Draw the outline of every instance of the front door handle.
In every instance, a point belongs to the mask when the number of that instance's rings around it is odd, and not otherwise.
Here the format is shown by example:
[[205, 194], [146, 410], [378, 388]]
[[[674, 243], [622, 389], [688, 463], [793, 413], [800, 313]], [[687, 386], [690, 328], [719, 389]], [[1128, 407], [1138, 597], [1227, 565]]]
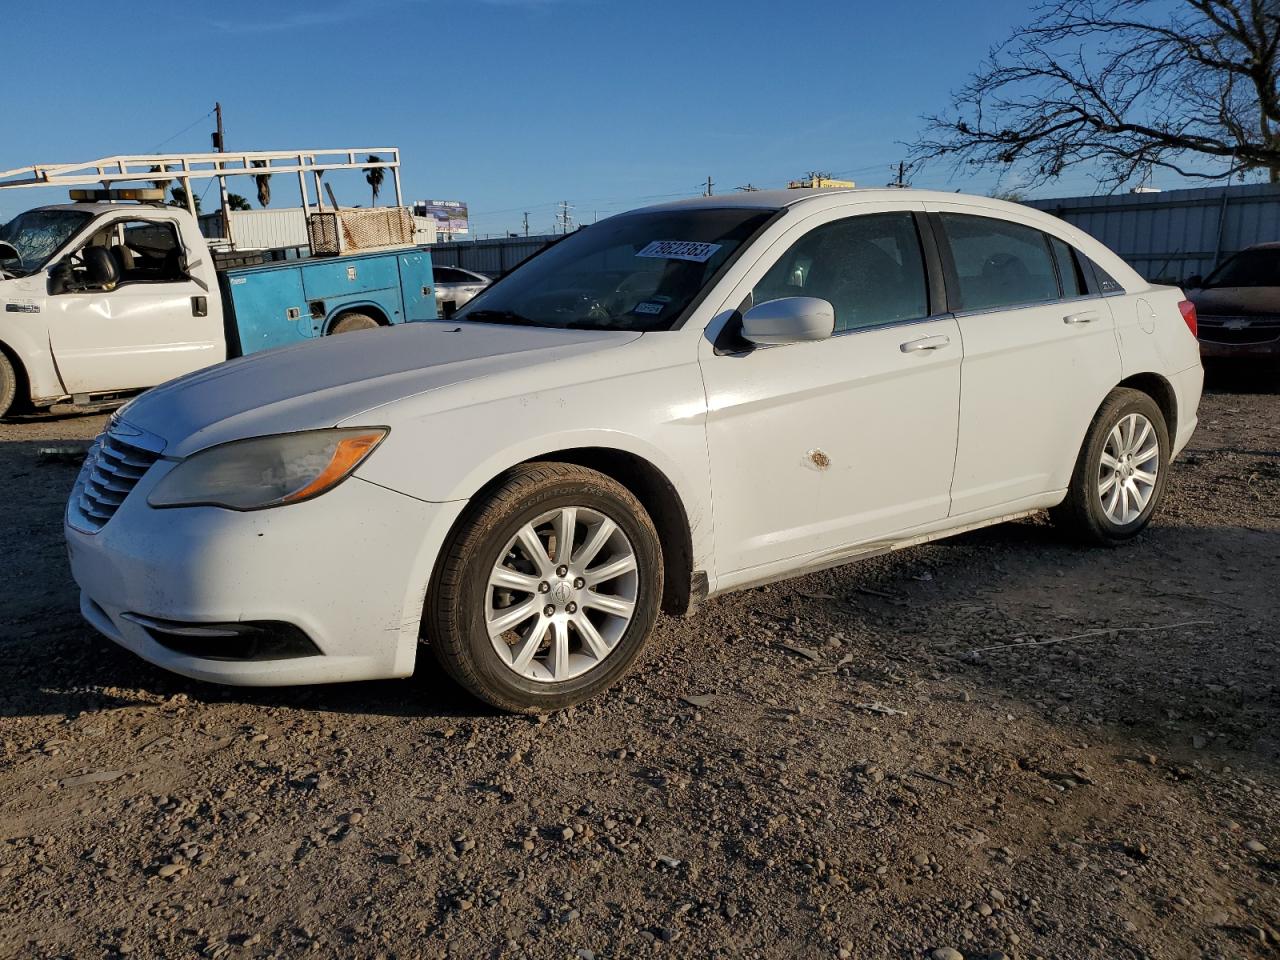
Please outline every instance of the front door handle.
[[1085, 312], [1068, 315], [1063, 318], [1063, 322], [1070, 325], [1091, 323], [1099, 319], [1101, 315], [1096, 311], [1087, 311]]
[[901, 352], [907, 353], [936, 350], [947, 346], [951, 343], [948, 335], [935, 335], [905, 342], [900, 345]]

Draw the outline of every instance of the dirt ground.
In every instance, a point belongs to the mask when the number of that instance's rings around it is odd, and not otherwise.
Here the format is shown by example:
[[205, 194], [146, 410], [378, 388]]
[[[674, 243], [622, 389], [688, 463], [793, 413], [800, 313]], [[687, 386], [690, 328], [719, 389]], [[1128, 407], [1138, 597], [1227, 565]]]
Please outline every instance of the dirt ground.
[[61, 542], [60, 515], [77, 467], [38, 451], [91, 438], [104, 417], [45, 418], [1, 423], [0, 614], [0, 957], [496, 957], [1219, 958], [1280, 957], [1280, 374], [1216, 373], [1189, 453], [1173, 468], [1163, 512], [1136, 544], [1103, 553], [1064, 545], [1044, 520], [1029, 520], [709, 603], [696, 619], [662, 621], [647, 654], [624, 685], [595, 702], [547, 719], [498, 716], [455, 691], [425, 657], [413, 680], [271, 691], [222, 688], [171, 677], [117, 648], [81, 624]]

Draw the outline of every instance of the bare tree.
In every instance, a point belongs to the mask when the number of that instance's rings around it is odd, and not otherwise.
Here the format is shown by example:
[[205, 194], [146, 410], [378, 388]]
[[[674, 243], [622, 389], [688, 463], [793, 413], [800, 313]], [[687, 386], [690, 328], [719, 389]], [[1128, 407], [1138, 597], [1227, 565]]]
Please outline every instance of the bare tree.
[[1084, 165], [1097, 170], [1102, 182], [1113, 187], [1162, 167], [1186, 177], [1216, 179], [1253, 170], [1267, 171], [1272, 182], [1280, 182], [1280, 98], [1277, 49], [1280, 44], [1280, 0], [1048, 0], [1035, 8], [1033, 21], [991, 52], [985, 64], [954, 97], [948, 113], [927, 117], [927, 131], [912, 147], [912, 156], [923, 160], [945, 158], [979, 167], [1018, 168], [1029, 187], [1058, 178], [1068, 167]]

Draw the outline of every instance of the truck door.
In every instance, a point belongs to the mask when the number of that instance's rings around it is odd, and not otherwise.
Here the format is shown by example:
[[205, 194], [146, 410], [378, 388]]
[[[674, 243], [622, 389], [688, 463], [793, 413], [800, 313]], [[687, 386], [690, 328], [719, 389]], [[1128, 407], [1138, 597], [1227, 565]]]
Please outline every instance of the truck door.
[[[95, 231], [83, 245], [67, 257], [67, 290], [51, 294], [48, 301], [50, 341], [58, 370], [68, 394], [97, 393], [152, 386], [225, 359], [225, 347], [215, 289], [205, 289], [186, 273], [187, 257], [176, 221], [160, 215], [116, 218]], [[107, 289], [84, 289], [84, 251], [91, 245], [106, 248], [119, 276]]]
[[402, 292], [404, 304], [404, 317], [405, 321], [433, 320], [438, 318], [437, 304], [433, 289], [432, 268], [430, 254], [424, 251], [417, 251], [413, 253], [399, 255], [399, 264]]

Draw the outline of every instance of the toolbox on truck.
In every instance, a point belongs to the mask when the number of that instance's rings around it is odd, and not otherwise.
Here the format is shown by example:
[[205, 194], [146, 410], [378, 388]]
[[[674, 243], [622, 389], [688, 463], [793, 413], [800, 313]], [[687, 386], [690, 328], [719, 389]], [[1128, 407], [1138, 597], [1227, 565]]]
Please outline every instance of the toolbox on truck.
[[432, 284], [431, 254], [424, 248], [399, 249], [336, 258], [316, 257], [280, 261], [229, 269], [219, 274], [225, 310], [228, 344], [238, 356], [323, 336], [343, 313], [359, 311], [387, 324], [436, 319], [438, 315]]

